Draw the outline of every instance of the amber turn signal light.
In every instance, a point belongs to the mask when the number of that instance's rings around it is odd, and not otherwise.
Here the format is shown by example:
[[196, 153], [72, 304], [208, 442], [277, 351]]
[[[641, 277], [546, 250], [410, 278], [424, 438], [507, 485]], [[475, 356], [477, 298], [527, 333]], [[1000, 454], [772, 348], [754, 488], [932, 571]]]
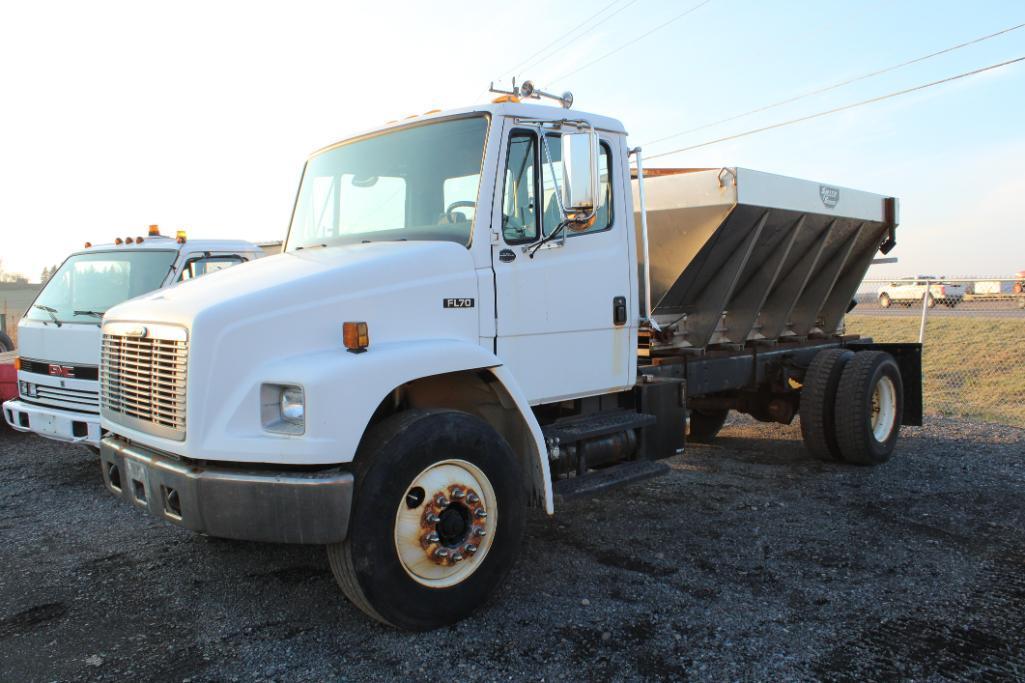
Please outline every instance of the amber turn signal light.
[[15, 371], [19, 371], [21, 368], [21, 358], [16, 356], [13, 361], [13, 366], [15, 370]]
[[344, 345], [350, 352], [359, 353], [366, 351], [369, 344], [369, 339], [368, 326], [366, 322], [345, 322], [343, 325], [343, 341]]

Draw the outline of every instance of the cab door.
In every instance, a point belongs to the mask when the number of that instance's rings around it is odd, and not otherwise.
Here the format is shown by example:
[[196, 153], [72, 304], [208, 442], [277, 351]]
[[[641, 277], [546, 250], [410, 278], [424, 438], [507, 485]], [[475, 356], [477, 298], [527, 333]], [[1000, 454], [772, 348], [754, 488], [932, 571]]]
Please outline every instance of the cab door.
[[621, 146], [602, 139], [599, 150], [600, 204], [594, 224], [583, 232], [567, 232], [538, 247], [540, 240], [557, 230], [562, 217], [554, 192], [562, 184], [561, 147], [558, 133], [547, 133], [548, 155], [544, 151], [538, 128], [511, 127], [506, 138], [504, 161], [497, 181], [492, 253], [496, 292], [496, 354], [512, 370], [529, 400], [534, 404], [625, 389], [633, 384], [634, 337], [636, 313], [630, 280], [634, 277], [633, 250], [629, 244], [622, 179], [615, 176], [627, 166], [620, 157]]

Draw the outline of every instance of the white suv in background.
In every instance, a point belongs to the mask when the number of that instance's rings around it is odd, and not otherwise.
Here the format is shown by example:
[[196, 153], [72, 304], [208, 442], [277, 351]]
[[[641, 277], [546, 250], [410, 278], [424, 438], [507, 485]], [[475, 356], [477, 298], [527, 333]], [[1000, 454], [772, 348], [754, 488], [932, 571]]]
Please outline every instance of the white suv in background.
[[966, 289], [964, 285], [944, 283], [941, 276], [919, 275], [915, 277], [906, 277], [890, 283], [879, 290], [878, 297], [879, 305], [884, 308], [888, 308], [892, 305], [911, 306], [915, 304], [920, 304], [925, 300], [926, 305], [931, 308], [938, 304], [943, 304], [952, 308], [963, 301]]

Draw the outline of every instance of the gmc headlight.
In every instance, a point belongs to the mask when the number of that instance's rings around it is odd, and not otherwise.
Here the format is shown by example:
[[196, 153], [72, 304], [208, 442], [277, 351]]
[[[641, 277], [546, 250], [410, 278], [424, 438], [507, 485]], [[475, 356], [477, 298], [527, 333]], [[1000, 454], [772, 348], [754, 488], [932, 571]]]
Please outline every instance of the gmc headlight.
[[37, 397], [34, 385], [28, 382], [24, 381], [19, 381], [19, 393], [23, 396], [33, 398]]
[[285, 434], [303, 434], [305, 430], [305, 397], [303, 387], [295, 385], [275, 384], [262, 384], [261, 389], [261, 421], [264, 428], [268, 431]]

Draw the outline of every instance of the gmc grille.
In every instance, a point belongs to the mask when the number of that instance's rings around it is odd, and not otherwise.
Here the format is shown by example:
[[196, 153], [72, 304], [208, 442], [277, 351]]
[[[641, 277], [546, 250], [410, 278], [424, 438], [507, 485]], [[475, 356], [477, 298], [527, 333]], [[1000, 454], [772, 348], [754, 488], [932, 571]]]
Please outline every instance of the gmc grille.
[[186, 383], [188, 352], [188, 342], [181, 329], [180, 339], [155, 338], [145, 332], [131, 335], [117, 334], [118, 324], [104, 327], [100, 370], [101, 402], [104, 416], [113, 421], [138, 430], [177, 440], [184, 440], [186, 427]]

